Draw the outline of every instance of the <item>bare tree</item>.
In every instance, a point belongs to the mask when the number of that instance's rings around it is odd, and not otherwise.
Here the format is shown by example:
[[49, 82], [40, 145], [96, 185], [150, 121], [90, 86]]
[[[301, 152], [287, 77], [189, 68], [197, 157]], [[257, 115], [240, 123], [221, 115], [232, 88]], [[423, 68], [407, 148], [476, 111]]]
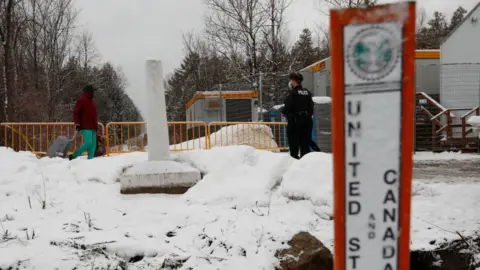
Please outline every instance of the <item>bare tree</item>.
[[27, 24], [25, 29], [26, 39], [31, 40], [30, 45], [25, 48], [28, 58], [33, 65], [32, 69], [34, 85], [34, 91], [38, 91], [40, 88], [40, 79], [39, 42], [38, 42], [42, 29], [37, 20], [38, 18], [38, 6], [39, 0], [30, 0], [28, 1], [22, 1], [22, 8], [24, 17], [26, 18], [31, 17]]
[[363, 6], [371, 6], [377, 4], [378, 0], [321, 0], [323, 1], [329, 5], [336, 8], [351, 8]]
[[275, 73], [279, 71], [279, 66], [280, 64], [278, 60], [281, 52], [280, 50], [282, 43], [281, 41], [282, 37], [283, 29], [285, 25], [284, 18], [285, 12], [292, 2], [292, 0], [268, 0], [264, 3], [263, 8], [265, 15], [268, 16], [268, 20], [263, 27], [262, 31], [264, 36], [264, 40], [267, 45], [270, 52], [266, 59], [271, 65], [271, 72]]
[[[373, 6], [377, 4], [379, 0], [318, 0], [319, 7], [320, 7], [319, 11], [324, 14], [328, 14], [328, 9], [333, 8], [352, 8], [366, 6]], [[326, 8], [327, 10], [324, 9]]]
[[[99, 79], [99, 69], [95, 67], [98, 55], [93, 44], [93, 37], [89, 32], [79, 33], [76, 28], [76, 20], [77, 13], [73, 6], [74, 0], [0, 0], [0, 122], [8, 122], [21, 121], [25, 122], [48, 121], [71, 121], [71, 111], [79, 93], [78, 89], [83, 85], [83, 76], [90, 78], [97, 83], [103, 82]], [[126, 80], [119, 70], [112, 69], [109, 73], [113, 83], [107, 84], [115, 87], [114, 91], [110, 91], [102, 102], [109, 105], [99, 109], [100, 114], [115, 117], [117, 121], [135, 119], [138, 114], [133, 104], [123, 91], [126, 86]], [[0, 144], [8, 141], [18, 150], [22, 139], [18, 136], [7, 133], [0, 126]], [[31, 140], [33, 136], [46, 138], [45, 130], [41, 131], [37, 130], [31, 132], [27, 130], [20, 131]], [[47, 145], [45, 140], [38, 145]], [[118, 99], [111, 101], [112, 96]]]
[[80, 62], [80, 64], [83, 68], [85, 75], [89, 66], [96, 63], [100, 56], [99, 55], [95, 46], [95, 45], [92, 33], [86, 30], [84, 30], [77, 39], [76, 44], [76, 50], [77, 56]]
[[186, 54], [193, 52], [194, 52], [198, 53], [203, 56], [207, 56], [214, 52], [215, 51], [211, 49], [211, 45], [207, 43], [207, 42], [202, 36], [197, 34], [192, 31], [190, 31], [183, 34], [182, 33], [182, 38], [185, 51]]
[[330, 33], [328, 28], [324, 25], [318, 25], [314, 32], [315, 40], [315, 47], [317, 56], [319, 60], [323, 59], [329, 56], [330, 54]]
[[[258, 66], [257, 54], [262, 32], [266, 18], [264, 12], [261, 0], [206, 0], [206, 4], [210, 11], [206, 19], [206, 31], [215, 49], [225, 57], [229, 59], [236, 69], [235, 73], [241, 73], [243, 78], [249, 83], [253, 83], [252, 79], [257, 72]], [[246, 58], [248, 74], [243, 73], [242, 61]]]
[[277, 89], [282, 88], [283, 82], [278, 77], [284, 73], [285, 73], [288, 61], [288, 54], [285, 40], [284, 42], [285, 26], [285, 14], [288, 8], [291, 4], [293, 0], [266, 0], [262, 3], [264, 16], [267, 18], [262, 30], [263, 36], [262, 44], [266, 47], [264, 50], [262, 60], [264, 61], [262, 71], [267, 74], [262, 77], [263, 86], [262, 97], [264, 101], [262, 105], [274, 105], [274, 103], [278, 102], [279, 97]]
[[417, 10], [416, 19], [416, 34], [417, 32], [418, 34], [422, 27], [424, 27], [426, 22], [427, 17], [425, 8], [421, 7]]
[[0, 1], [1, 19], [0, 37], [3, 51], [3, 65], [2, 69], [4, 94], [3, 92], [3, 104], [2, 113], [0, 116], [0, 120], [5, 119], [7, 122], [12, 119], [14, 114], [13, 107], [9, 105], [13, 99], [14, 93], [14, 76], [13, 50], [14, 20], [14, 9], [17, 3], [15, 0], [4, 0]]
[[74, 22], [77, 16], [77, 12], [73, 10], [73, 0], [52, 0], [43, 2], [39, 9], [41, 24], [43, 28], [41, 43], [43, 61], [45, 64], [45, 89], [47, 93], [47, 103], [49, 108], [48, 115], [48, 119], [59, 119], [57, 107], [58, 102], [62, 97], [62, 92], [64, 81], [61, 75], [61, 68], [71, 53], [71, 46], [73, 39]]

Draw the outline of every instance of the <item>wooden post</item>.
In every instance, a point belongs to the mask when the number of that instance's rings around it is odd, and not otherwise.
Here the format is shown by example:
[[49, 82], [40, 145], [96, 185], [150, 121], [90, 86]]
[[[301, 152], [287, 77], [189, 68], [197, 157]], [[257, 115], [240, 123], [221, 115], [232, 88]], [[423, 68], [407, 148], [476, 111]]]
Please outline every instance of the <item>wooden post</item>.
[[461, 120], [461, 127], [462, 133], [461, 137], [462, 149], [465, 149], [467, 146], [468, 142], [467, 142], [466, 125], [466, 121], [465, 117], [462, 117]]
[[446, 110], [447, 118], [447, 139], [449, 139], [453, 137], [452, 130], [452, 118], [450, 109], [448, 109]]

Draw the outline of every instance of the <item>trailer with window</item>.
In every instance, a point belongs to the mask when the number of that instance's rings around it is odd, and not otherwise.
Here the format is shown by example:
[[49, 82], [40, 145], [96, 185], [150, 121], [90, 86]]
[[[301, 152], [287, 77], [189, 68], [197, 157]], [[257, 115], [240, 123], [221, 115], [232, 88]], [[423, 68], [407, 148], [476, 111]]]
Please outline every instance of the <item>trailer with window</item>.
[[249, 90], [247, 91], [208, 91], [198, 92], [190, 99], [186, 105], [186, 121], [201, 121], [207, 124], [214, 122], [247, 122], [258, 121], [257, 105], [258, 96], [258, 92], [254, 90]]

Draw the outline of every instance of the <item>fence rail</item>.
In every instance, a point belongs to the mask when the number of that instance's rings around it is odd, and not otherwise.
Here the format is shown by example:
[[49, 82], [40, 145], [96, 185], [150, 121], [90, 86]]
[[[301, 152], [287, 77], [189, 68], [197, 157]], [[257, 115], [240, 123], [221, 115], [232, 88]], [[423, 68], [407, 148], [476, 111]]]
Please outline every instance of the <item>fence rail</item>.
[[[168, 122], [169, 145], [172, 152], [202, 149], [209, 149], [216, 147], [235, 145], [248, 145], [262, 150], [277, 151], [288, 150], [287, 123], [283, 122], [212, 122], [208, 125], [204, 122], [192, 121], [190, 122]], [[421, 104], [417, 109], [416, 142], [418, 148], [435, 150], [439, 147], [446, 147], [466, 149], [473, 143], [470, 137], [472, 129], [466, 122], [471, 115], [480, 115], [480, 107], [439, 110], [435, 115], [428, 109]], [[30, 151], [36, 154], [45, 154], [53, 141], [59, 136], [72, 136], [75, 131], [75, 123], [65, 122], [43, 122], [38, 123], [0, 123], [0, 146], [8, 147], [18, 151]], [[104, 135], [107, 155], [133, 152], [138, 151], [146, 151], [148, 147], [147, 122], [111, 122], [105, 125], [99, 123], [100, 133]], [[84, 142], [81, 136], [77, 136], [73, 142], [72, 151]], [[457, 120], [450, 116], [456, 111], [466, 112], [457, 116]], [[418, 122], [418, 116], [424, 116], [425, 122]], [[440, 121], [441, 117], [445, 117], [445, 122]], [[424, 131], [424, 135], [419, 133]]]
[[[240, 145], [249, 145], [264, 150], [279, 151], [288, 149], [286, 130], [287, 123], [281, 122], [213, 122], [208, 125], [204, 122], [192, 121], [188, 122], [168, 122], [169, 145], [171, 151], [186, 151], [200, 149], [209, 149], [217, 146]], [[59, 136], [73, 136], [75, 129], [74, 123], [64, 122], [44, 122], [40, 123], [0, 123], [0, 133], [4, 137], [0, 140], [2, 144], [17, 151], [30, 151], [36, 154], [45, 154], [53, 141]], [[148, 147], [147, 122], [111, 122], [105, 125], [99, 123], [100, 131], [105, 137], [107, 155], [140, 151], [146, 151]], [[80, 146], [83, 142], [81, 135], [74, 138], [73, 148]]]
[[[36, 154], [44, 154], [47, 152], [50, 145], [58, 136], [64, 136], [69, 137], [73, 135], [75, 131], [75, 124], [68, 122], [60, 122], [50, 123], [40, 122], [38, 123], [1, 123], [0, 128], [1, 140], [4, 146], [11, 148], [17, 151], [30, 151]], [[76, 148], [84, 142], [81, 136], [75, 136], [73, 143], [73, 148]], [[100, 133], [105, 134], [105, 128], [103, 124], [99, 123]]]
[[[106, 134], [105, 132], [106, 142], [107, 154], [111, 154], [126, 153], [136, 151], [146, 151], [148, 142], [147, 127], [147, 122], [111, 122], [106, 125]], [[192, 122], [168, 122], [169, 143], [171, 151], [186, 151], [198, 149], [209, 149], [208, 130], [208, 126], [203, 122], [190, 121]]]

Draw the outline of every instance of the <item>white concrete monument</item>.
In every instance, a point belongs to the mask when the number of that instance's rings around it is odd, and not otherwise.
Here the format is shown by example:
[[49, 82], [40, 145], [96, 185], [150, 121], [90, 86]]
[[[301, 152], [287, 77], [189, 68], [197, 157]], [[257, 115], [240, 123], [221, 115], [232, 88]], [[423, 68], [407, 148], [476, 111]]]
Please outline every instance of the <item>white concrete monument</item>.
[[148, 154], [148, 161], [143, 163], [138, 163], [129, 168], [120, 176], [121, 188], [121, 194], [158, 193], [180, 194], [183, 193], [198, 182], [201, 178], [200, 171], [188, 165], [170, 160], [169, 142], [163, 74], [161, 61], [157, 60], [148, 60], [146, 63], [146, 86], [148, 103], [147, 116]]

